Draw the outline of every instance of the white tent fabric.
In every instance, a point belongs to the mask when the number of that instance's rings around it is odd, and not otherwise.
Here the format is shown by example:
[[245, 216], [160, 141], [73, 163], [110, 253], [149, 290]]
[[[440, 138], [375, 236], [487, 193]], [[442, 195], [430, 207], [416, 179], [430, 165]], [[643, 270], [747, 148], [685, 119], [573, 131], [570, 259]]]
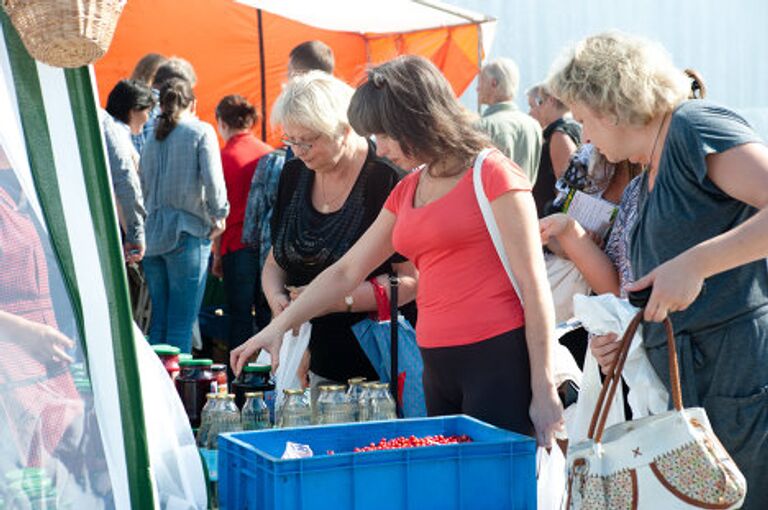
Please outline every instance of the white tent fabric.
[[469, 22], [492, 22], [493, 19], [478, 13], [436, 1], [390, 0], [385, 2], [343, 0], [305, 1], [261, 0], [236, 0], [240, 3], [323, 29], [359, 33], [385, 33], [414, 31], [437, 27], [460, 25]]
[[[72, 247], [77, 246], [76, 270], [84, 309], [88, 311], [84, 316], [85, 336], [89, 355], [95, 360], [113, 360], [112, 342], [103, 340], [111, 338], [109, 315], [93, 230], [83, 224], [91, 217], [87, 207], [88, 202], [82, 177], [80, 157], [63, 70], [37, 63], [45, 105], [45, 114], [50, 130], [52, 147], [57, 167], [58, 187], [67, 206], [64, 210]], [[130, 503], [116, 376], [111, 364], [98, 362], [90, 365], [90, 376], [93, 383], [94, 399], [114, 496], [116, 508], [129, 508]], [[0, 122], [0, 135], [7, 144], [8, 153], [27, 196], [36, 204], [36, 195], [30, 188], [32, 181], [25, 145], [21, 132], [15, 89], [4, 38], [0, 37], [3, 50], [0, 54], [3, 91], [0, 96], [0, 115], [5, 119], [16, 119], [18, 122]], [[41, 214], [37, 219], [45, 225]]]

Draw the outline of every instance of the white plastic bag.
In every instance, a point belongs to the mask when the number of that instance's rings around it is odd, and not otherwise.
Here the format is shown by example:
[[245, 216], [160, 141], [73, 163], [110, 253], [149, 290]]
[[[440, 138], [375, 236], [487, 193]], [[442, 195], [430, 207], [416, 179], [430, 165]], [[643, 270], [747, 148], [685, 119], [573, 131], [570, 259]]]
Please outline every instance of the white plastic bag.
[[147, 440], [151, 466], [157, 493], [157, 508], [165, 510], [202, 510], [208, 507], [206, 487], [201, 459], [184, 409], [175, 387], [162, 363], [143, 336], [139, 329], [135, 327], [134, 334], [138, 364], [141, 368], [140, 382]]
[[537, 478], [537, 492], [538, 510], [560, 510], [566, 491], [566, 462], [563, 453], [559, 447], [555, 446], [548, 451], [542, 447], [538, 447], [536, 454]]
[[[297, 374], [298, 369], [305, 351], [308, 346], [311, 334], [311, 322], [306, 322], [301, 325], [298, 335], [294, 335], [291, 330], [285, 333], [279, 355], [279, 366], [274, 376], [276, 389], [276, 410], [282, 403], [284, 389], [298, 388], [302, 388], [302, 383]], [[271, 364], [271, 357], [266, 350], [262, 350], [257, 360], [257, 363], [264, 364]]]
[[[633, 339], [623, 371], [623, 376], [629, 388], [628, 401], [632, 410], [634, 419], [667, 411], [669, 398], [666, 389], [648, 360], [643, 347], [640, 326]], [[574, 297], [574, 312], [576, 317], [591, 334], [602, 335], [613, 332], [618, 334], [619, 339], [637, 312], [637, 308], [612, 294], [604, 294], [599, 296], [586, 296], [578, 295]], [[589, 349], [587, 349], [577, 409], [571, 420], [566, 421], [570, 441], [574, 443], [586, 438], [588, 427], [597, 402], [601, 386], [599, 365]], [[606, 427], [625, 421], [623, 410], [623, 395], [617, 391], [606, 422]]]

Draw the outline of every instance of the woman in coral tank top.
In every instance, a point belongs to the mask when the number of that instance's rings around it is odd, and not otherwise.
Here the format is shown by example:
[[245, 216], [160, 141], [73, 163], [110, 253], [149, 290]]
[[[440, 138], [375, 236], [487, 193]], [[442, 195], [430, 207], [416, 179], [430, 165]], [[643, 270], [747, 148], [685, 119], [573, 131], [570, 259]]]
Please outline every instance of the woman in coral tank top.
[[283, 333], [313, 315], [357, 285], [370, 271], [396, 251], [409, 258], [419, 270], [417, 339], [424, 359], [424, 387], [429, 415], [465, 413], [499, 426], [536, 437], [540, 445], [551, 446], [554, 431], [562, 425], [562, 410], [553, 380], [552, 362], [554, 313], [542, 252], [536, 212], [529, 181], [516, 165], [495, 150], [483, 163], [482, 181], [500, 229], [511, 267], [520, 286], [525, 312], [501, 264], [486, 228], [473, 188], [472, 168], [476, 155], [491, 143], [473, 128], [473, 117], [458, 102], [447, 81], [435, 66], [422, 57], [404, 56], [372, 69], [353, 97], [348, 114], [351, 124], [359, 134], [375, 136], [379, 154], [404, 168], [418, 168], [395, 187], [374, 224], [342, 259], [322, 273], [284, 313], [232, 354], [232, 366], [237, 373], [260, 348], [267, 348], [276, 363]]

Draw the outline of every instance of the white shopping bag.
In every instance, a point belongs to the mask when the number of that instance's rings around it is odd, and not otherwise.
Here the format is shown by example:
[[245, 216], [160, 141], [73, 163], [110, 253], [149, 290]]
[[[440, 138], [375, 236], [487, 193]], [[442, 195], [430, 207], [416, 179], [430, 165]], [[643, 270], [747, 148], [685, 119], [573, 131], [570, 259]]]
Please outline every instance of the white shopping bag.
[[[631, 407], [634, 419], [666, 411], [669, 399], [666, 389], [648, 360], [642, 345], [641, 328], [637, 329], [623, 371], [623, 377], [629, 388], [628, 401]], [[605, 294], [598, 296], [586, 296], [578, 295], [574, 297], [574, 315], [591, 334], [601, 335], [613, 332], [622, 335], [638, 310], [627, 301], [610, 294]], [[589, 426], [602, 384], [600, 378], [600, 368], [590, 349], [587, 349], [577, 409], [570, 420], [565, 420], [570, 442], [575, 443], [586, 439]], [[617, 390], [607, 418], [606, 427], [625, 421], [623, 410], [624, 406], [622, 393]]]
[[[301, 325], [297, 336], [290, 330], [284, 334], [279, 356], [280, 363], [274, 376], [276, 389], [276, 410], [283, 402], [283, 389], [302, 388], [302, 383], [297, 375], [297, 371], [301, 362], [303, 356], [308, 346], [311, 334], [311, 322], [306, 322]], [[271, 364], [271, 357], [266, 350], [262, 350], [256, 362], [260, 364]]]
[[563, 454], [561, 450], [558, 446], [554, 446], [549, 452], [544, 447], [538, 447], [536, 454], [537, 478], [537, 492], [538, 510], [560, 510], [566, 491], [566, 462]]

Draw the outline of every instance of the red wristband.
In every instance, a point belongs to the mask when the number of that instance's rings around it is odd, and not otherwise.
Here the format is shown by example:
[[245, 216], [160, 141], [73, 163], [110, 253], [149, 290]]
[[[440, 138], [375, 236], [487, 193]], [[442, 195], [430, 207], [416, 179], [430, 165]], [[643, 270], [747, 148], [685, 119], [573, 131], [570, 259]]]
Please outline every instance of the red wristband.
[[368, 280], [372, 286], [377, 305], [378, 313], [378, 321], [386, 321], [390, 320], [390, 306], [389, 299], [384, 288], [375, 277]]

